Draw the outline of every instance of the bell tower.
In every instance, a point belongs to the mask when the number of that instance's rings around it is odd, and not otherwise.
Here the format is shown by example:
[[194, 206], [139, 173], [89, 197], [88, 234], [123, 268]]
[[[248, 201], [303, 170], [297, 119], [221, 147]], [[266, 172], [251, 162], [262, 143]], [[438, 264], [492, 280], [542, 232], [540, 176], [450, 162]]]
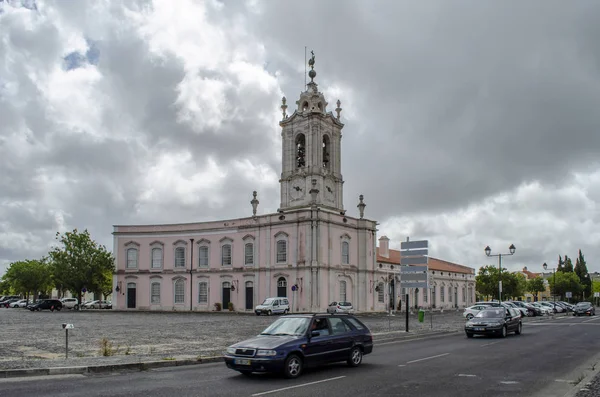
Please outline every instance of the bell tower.
[[312, 55], [308, 63], [310, 67], [309, 76], [311, 80], [296, 102], [297, 107], [291, 116], [287, 115], [286, 97], [282, 98], [282, 108], [283, 119], [279, 122], [282, 129], [282, 171], [280, 180], [281, 198], [280, 211], [308, 207], [314, 205], [343, 214], [343, 180], [341, 172], [341, 141], [344, 124], [340, 122], [341, 102], [337, 100], [336, 116], [327, 111], [327, 102], [314, 80], [316, 73], [314, 69], [315, 59], [314, 52], [310, 51]]

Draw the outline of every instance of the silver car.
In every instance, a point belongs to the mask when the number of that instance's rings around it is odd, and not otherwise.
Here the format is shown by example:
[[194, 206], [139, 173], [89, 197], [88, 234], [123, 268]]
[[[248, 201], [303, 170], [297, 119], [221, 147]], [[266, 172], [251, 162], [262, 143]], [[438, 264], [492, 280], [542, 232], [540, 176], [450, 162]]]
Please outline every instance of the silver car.
[[334, 301], [328, 306], [327, 311], [329, 313], [352, 313], [354, 312], [352, 304], [349, 302], [336, 302]]

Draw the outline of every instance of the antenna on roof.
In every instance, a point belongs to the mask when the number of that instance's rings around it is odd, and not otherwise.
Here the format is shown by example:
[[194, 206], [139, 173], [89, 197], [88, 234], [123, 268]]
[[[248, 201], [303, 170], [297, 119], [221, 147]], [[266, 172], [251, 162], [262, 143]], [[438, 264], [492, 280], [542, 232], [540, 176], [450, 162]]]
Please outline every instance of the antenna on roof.
[[306, 75], [307, 55], [307, 46], [305, 46], [305, 60], [304, 64], [305, 68], [304, 75], [304, 89], [306, 89]]

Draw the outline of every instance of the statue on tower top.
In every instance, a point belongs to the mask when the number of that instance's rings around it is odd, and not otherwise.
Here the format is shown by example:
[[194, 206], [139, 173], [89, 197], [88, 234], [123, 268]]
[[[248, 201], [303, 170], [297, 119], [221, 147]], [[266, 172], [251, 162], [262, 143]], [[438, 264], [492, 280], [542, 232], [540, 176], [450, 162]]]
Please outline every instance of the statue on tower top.
[[311, 68], [311, 69], [308, 74], [311, 79], [311, 84], [313, 81], [314, 77], [316, 77], [316, 71], [314, 71], [315, 57], [314, 52], [315, 51], [311, 50], [311, 55], [312, 55], [308, 62], [308, 64]]

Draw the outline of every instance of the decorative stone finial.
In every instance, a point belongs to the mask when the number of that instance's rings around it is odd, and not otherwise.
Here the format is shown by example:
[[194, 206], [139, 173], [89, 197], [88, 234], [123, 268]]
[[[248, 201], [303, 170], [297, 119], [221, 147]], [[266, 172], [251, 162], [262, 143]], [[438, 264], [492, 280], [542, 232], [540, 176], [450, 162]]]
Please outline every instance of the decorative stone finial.
[[315, 204], [317, 200], [317, 195], [319, 192], [320, 191], [316, 188], [317, 184], [317, 180], [316, 179], [312, 179], [312, 188], [309, 192], [311, 195], [312, 199], [312, 203]]
[[341, 105], [341, 103], [339, 99], [338, 98], [336, 105], [337, 103], [337, 108], [335, 110], [337, 113], [337, 118], [339, 121], [340, 117], [340, 114], [342, 110]]
[[311, 69], [308, 74], [311, 79], [311, 84], [313, 81], [313, 80], [316, 76], [316, 71], [314, 71], [315, 57], [314, 52], [312, 49], [311, 52], [312, 57], [309, 59], [308, 64], [311, 68]]
[[360, 219], [363, 219], [364, 217], [364, 210], [366, 206], [367, 205], [363, 202], [364, 196], [361, 194], [359, 197], [359, 203], [357, 206], [359, 209]]
[[259, 200], [257, 200], [257, 192], [255, 191], [253, 191], [253, 198], [250, 203], [251, 203], [253, 210], [253, 216], [256, 216], [257, 209], [258, 203], [259, 205]]
[[281, 107], [283, 116], [283, 119], [286, 119], [288, 117], [286, 113], [287, 106], [286, 103], [287, 100], [285, 96], [283, 96], [282, 99], [282, 103]]

